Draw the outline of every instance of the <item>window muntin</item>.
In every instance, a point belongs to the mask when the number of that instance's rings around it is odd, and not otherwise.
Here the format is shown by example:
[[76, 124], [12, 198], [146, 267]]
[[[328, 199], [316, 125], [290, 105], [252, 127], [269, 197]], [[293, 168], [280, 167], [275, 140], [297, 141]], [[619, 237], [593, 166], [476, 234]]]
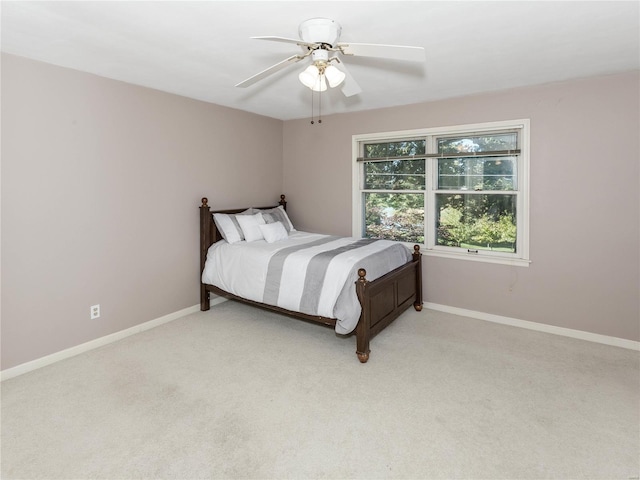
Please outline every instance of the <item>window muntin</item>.
[[[354, 136], [354, 157], [358, 157], [354, 167], [354, 207], [362, 213], [354, 218], [354, 234], [425, 244], [424, 254], [528, 266], [528, 120], [474, 125]], [[390, 162], [377, 168], [370, 167], [376, 162]], [[411, 201], [411, 208], [404, 208]], [[422, 166], [424, 160], [424, 181]]]

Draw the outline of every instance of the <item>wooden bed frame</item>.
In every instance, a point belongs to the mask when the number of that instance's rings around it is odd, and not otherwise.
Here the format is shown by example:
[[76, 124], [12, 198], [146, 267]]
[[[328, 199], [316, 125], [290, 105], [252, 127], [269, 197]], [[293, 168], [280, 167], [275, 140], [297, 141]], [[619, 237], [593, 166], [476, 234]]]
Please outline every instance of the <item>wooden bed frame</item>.
[[[358, 274], [359, 278], [355, 283], [358, 298], [363, 309], [355, 331], [357, 347], [356, 353], [361, 363], [367, 363], [370, 353], [370, 340], [412, 305], [416, 311], [422, 311], [422, 274], [420, 246], [415, 244], [411, 261], [373, 281], [366, 280], [366, 270], [359, 269]], [[213, 220], [213, 213], [235, 214], [245, 210], [249, 207], [242, 208], [211, 211], [207, 198], [202, 198], [200, 209], [200, 275], [203, 273], [208, 249], [214, 243], [223, 239]], [[201, 283], [201, 310], [205, 311], [210, 309], [210, 292], [225, 297], [277, 312], [300, 319], [335, 327], [336, 319], [305, 314], [241, 298], [212, 285]], [[255, 208], [268, 209], [281, 205], [286, 209], [285, 195], [281, 195], [279, 205]]]

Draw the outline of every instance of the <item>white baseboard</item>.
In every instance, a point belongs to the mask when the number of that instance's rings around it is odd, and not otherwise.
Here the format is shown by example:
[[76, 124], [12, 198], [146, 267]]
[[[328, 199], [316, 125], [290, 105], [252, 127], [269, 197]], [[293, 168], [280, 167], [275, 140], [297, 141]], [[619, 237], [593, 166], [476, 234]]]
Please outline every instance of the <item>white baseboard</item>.
[[427, 302], [422, 305], [426, 308], [453, 314], [522, 328], [569, 337], [638, 351], [640, 351], [640, 342], [631, 340], [588, 332], [523, 320], [450, 306]]
[[[4, 381], [57, 362], [103, 346], [144, 331], [161, 325], [199, 311], [200, 305], [195, 305], [181, 310], [135, 326], [55, 353], [17, 366], [0, 371], [0, 381]], [[640, 351], [640, 342], [582, 331], [533, 322], [450, 306], [428, 302], [424, 302], [423, 307], [430, 309], [502, 324], [570, 337], [613, 346]], [[213, 306], [228, 300], [224, 297], [212, 296], [210, 303]]]
[[[0, 381], [6, 380], [54, 363], [109, 344], [127, 337], [172, 321], [193, 313], [200, 311], [200, 305], [195, 305], [178, 311], [132, 327], [61, 351], [56, 353], [0, 371]], [[226, 300], [224, 297], [211, 298], [211, 306]]]

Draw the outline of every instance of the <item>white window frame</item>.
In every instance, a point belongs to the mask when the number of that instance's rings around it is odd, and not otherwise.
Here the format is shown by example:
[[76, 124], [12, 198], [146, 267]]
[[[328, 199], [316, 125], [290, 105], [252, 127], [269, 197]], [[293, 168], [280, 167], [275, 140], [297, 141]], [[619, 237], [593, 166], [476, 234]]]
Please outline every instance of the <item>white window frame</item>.
[[435, 233], [437, 180], [437, 158], [426, 158], [426, 183], [424, 192], [425, 204], [425, 243], [421, 246], [423, 255], [431, 256], [528, 267], [531, 262], [529, 255], [529, 212], [530, 204], [529, 193], [530, 119], [524, 119], [409, 130], [352, 135], [352, 236], [360, 237], [363, 231], [364, 209], [363, 201], [364, 163], [356, 160], [363, 155], [362, 146], [365, 143], [393, 141], [423, 137], [427, 138], [427, 153], [435, 153], [435, 136], [477, 133], [487, 133], [519, 128], [520, 152], [517, 157], [517, 179], [516, 226], [517, 232], [516, 253], [507, 253], [485, 250], [471, 251], [460, 248], [436, 245]]

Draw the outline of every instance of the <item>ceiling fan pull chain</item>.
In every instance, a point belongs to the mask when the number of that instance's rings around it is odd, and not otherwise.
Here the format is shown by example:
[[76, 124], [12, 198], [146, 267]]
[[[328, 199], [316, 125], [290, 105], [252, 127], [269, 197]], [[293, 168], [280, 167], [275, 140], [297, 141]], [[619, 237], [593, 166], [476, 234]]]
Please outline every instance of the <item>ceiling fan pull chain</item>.
[[313, 109], [314, 101], [314, 94], [313, 90], [309, 90], [311, 91], [311, 122], [310, 122], [313, 126], [314, 122], [314, 107]]

